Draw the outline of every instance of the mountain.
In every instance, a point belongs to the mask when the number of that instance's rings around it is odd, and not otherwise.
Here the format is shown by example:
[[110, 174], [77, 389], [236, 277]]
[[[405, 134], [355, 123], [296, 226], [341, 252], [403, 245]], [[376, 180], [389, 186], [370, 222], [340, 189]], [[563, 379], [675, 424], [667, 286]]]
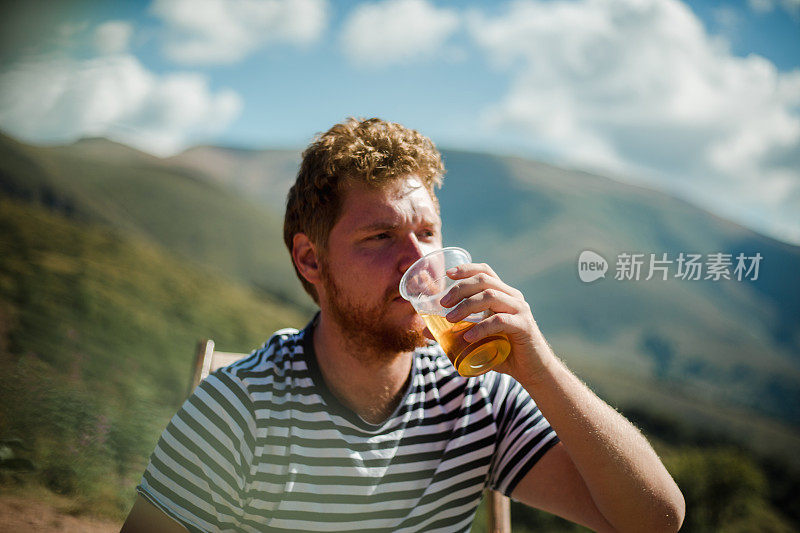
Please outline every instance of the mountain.
[[292, 150], [259, 150], [232, 148], [223, 148], [211, 146], [197, 146], [164, 160], [164, 164], [201, 173], [208, 179], [229, 186], [245, 195], [267, 205], [272, 212], [282, 215], [285, 209], [286, 195], [295, 178], [301, 159], [300, 152]]
[[[440, 198], [448, 242], [463, 243], [477, 259], [493, 263], [498, 272], [528, 295], [538, 320], [554, 346], [584, 364], [612, 365], [632, 378], [650, 376], [723, 403], [744, 405], [794, 424], [800, 423], [800, 308], [800, 249], [774, 240], [717, 217], [670, 196], [580, 172], [573, 172], [525, 160], [447, 151], [448, 178]], [[666, 254], [674, 261], [680, 253], [725, 254], [763, 255], [758, 280], [684, 280], [675, 278], [676, 264], [667, 279], [637, 280], [614, 280], [616, 259], [623, 253]], [[610, 262], [606, 278], [583, 284], [577, 274], [577, 258], [583, 250], [594, 250]]]
[[202, 174], [176, 166], [166, 165], [158, 158], [105, 139], [88, 139], [66, 146], [44, 147], [25, 145], [5, 136], [0, 136], [0, 191], [14, 197], [40, 202], [53, 210], [84, 220], [102, 223], [155, 242], [187, 260], [201, 262], [219, 273], [254, 285], [286, 301], [299, 302], [308, 308], [311, 303], [299, 285], [283, 283], [286, 278], [294, 276], [283, 241], [280, 216], [258, 204], [248, 201], [229, 188], [209, 180]]
[[[448, 172], [440, 197], [446, 244], [465, 246], [477, 261], [489, 262], [502, 278], [526, 294], [538, 323], [556, 351], [605, 398], [622, 407], [644, 406], [707, 428], [737, 435], [760, 450], [786, 452], [800, 445], [800, 264], [800, 250], [758, 234], [664, 194], [597, 176], [517, 158], [447, 150], [443, 152]], [[33, 201], [72, 218], [102, 224], [157, 245], [170, 253], [307, 310], [308, 302], [295, 278], [280, 236], [283, 202], [300, 158], [298, 151], [245, 150], [210, 146], [197, 147], [163, 160], [99, 138], [59, 147], [34, 147], [4, 137], [0, 141], [0, 189], [8, 195]], [[673, 260], [681, 253], [763, 255], [758, 280], [676, 280], [674, 263], [668, 280], [614, 280], [616, 259], [623, 253], [666, 254]], [[577, 259], [584, 249], [599, 253], [609, 264], [605, 279], [583, 284], [577, 275]]]

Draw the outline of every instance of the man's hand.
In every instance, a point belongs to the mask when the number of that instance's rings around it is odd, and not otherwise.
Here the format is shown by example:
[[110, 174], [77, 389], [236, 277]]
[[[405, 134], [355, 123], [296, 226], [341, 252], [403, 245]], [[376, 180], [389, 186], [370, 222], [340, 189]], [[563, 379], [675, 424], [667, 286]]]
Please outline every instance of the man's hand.
[[453, 324], [474, 313], [488, 311], [489, 315], [464, 334], [465, 341], [473, 342], [494, 334], [505, 334], [511, 343], [511, 352], [507, 360], [494, 369], [510, 375], [526, 389], [561, 440], [528, 473], [514, 490], [514, 498], [532, 506], [550, 511], [599, 531], [676, 531], [683, 521], [685, 506], [682, 494], [643, 435], [621, 415], [595, 395], [556, 357], [541, 333], [521, 292], [503, 282], [489, 266], [484, 264], [464, 264], [447, 271], [447, 275], [458, 282], [440, 301], [444, 307], [455, 307], [445, 316]]
[[544, 368], [555, 360], [555, 356], [546, 341], [533, 317], [531, 308], [520, 291], [503, 282], [490, 266], [486, 264], [469, 263], [448, 269], [447, 274], [452, 280], [461, 280], [439, 301], [445, 308], [458, 304], [445, 316], [449, 321], [455, 323], [474, 313], [489, 311], [489, 315], [464, 334], [464, 339], [470, 343], [492, 335], [503, 334], [510, 340], [511, 352], [508, 359], [493, 369], [513, 376], [518, 382], [536, 378]]

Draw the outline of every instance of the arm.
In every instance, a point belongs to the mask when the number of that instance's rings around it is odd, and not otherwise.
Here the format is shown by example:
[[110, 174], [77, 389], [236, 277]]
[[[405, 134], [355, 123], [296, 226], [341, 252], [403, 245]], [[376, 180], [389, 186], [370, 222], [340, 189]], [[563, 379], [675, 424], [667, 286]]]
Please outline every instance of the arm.
[[187, 533], [187, 529], [156, 507], [140, 495], [137, 495], [134, 505], [121, 529], [120, 533], [146, 533], [156, 531], [166, 533]]
[[541, 333], [523, 296], [519, 291], [503, 283], [488, 265], [469, 264], [447, 271], [450, 278], [461, 280], [441, 301], [447, 307], [459, 303], [446, 317], [453, 323], [473, 313], [489, 310], [493, 313], [465, 334], [465, 340], [474, 341], [492, 334], [505, 333], [511, 344], [511, 356], [495, 370], [511, 375], [527, 390], [562, 441], [540, 460], [514, 490], [514, 497], [530, 505], [550, 511], [599, 530], [640, 531], [676, 531], [681, 525], [686, 509], [682, 494], [647, 441], [633, 425], [595, 395], [565, 367], [552, 351]]
[[[685, 507], [681, 492], [642, 434], [621, 415], [597, 397], [554, 356], [553, 367], [541, 375], [521, 383], [531, 395], [563, 443], [562, 450], [553, 449], [525, 477], [514, 492], [516, 498], [531, 505], [546, 509], [599, 530], [640, 531], [677, 531], [682, 523]], [[563, 479], [569, 482], [554, 489], [562, 491], [550, 494], [542, 484], [554, 479]], [[604, 520], [598, 520], [589, 505], [595, 507]]]

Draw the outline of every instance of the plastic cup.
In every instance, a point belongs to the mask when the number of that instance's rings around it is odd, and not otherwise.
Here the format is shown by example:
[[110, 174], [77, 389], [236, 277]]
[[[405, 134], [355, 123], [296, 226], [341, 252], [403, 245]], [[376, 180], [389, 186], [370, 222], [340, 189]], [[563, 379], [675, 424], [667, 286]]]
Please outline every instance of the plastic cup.
[[445, 272], [452, 267], [471, 262], [471, 256], [466, 250], [456, 247], [447, 247], [430, 253], [416, 261], [405, 273], [400, 282], [400, 293], [404, 299], [408, 300], [424, 321], [460, 375], [465, 376], [475, 376], [485, 373], [504, 361], [510, 353], [510, 343], [505, 335], [492, 335], [471, 343], [464, 340], [462, 336], [478, 322], [487, 316], [488, 312], [473, 314], [456, 323], [449, 322], [444, 316], [453, 308], [443, 307], [438, 301], [458, 282], [448, 277]]

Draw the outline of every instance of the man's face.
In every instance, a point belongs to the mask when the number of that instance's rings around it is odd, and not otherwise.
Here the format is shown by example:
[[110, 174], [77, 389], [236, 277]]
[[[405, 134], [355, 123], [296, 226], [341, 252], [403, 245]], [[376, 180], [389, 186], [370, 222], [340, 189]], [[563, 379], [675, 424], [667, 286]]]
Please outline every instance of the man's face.
[[425, 340], [421, 333], [424, 324], [411, 305], [399, 295], [399, 280], [408, 267], [425, 254], [441, 247], [441, 222], [434, 202], [425, 188], [417, 178], [411, 176], [376, 190], [362, 185], [351, 185], [345, 193], [341, 217], [331, 230], [326, 251], [320, 258], [322, 285], [320, 293], [321, 306], [336, 322], [351, 342], [376, 354], [394, 354], [407, 351], [424, 344]]

